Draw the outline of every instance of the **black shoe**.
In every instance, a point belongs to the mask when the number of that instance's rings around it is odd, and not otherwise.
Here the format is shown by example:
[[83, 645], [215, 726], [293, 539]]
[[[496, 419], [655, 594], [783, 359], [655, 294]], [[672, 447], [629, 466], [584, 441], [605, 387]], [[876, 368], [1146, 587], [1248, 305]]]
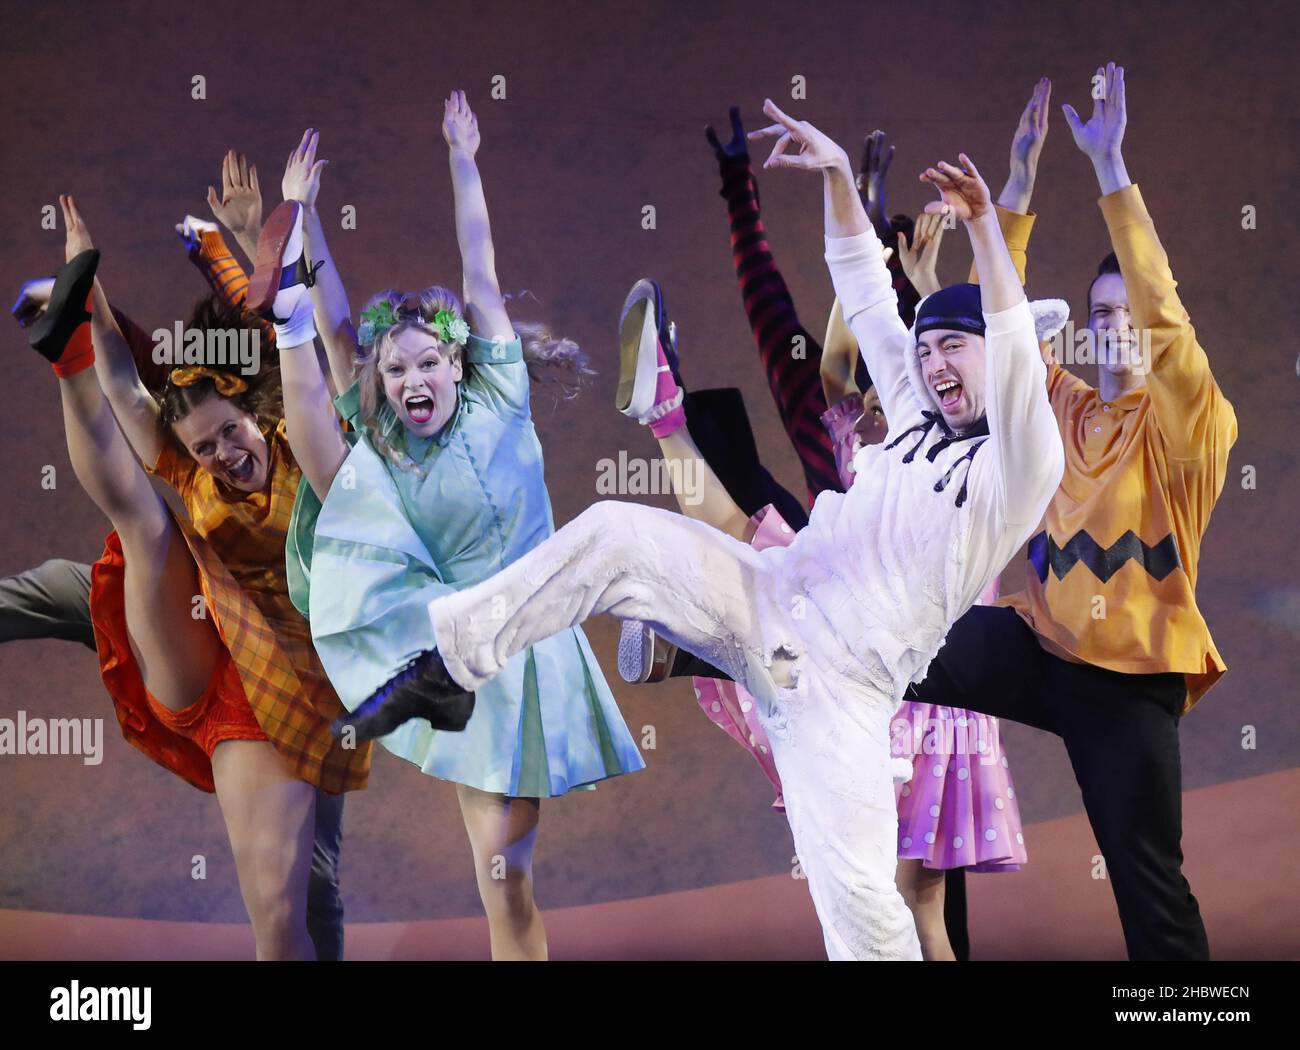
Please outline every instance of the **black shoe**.
[[91, 316], [86, 307], [87, 300], [93, 288], [96, 268], [100, 257], [99, 251], [92, 248], [80, 253], [67, 263], [57, 275], [44, 316], [32, 326], [28, 343], [52, 364], [59, 361], [71, 337], [81, 325], [89, 321]]
[[455, 732], [464, 730], [474, 709], [475, 695], [463, 689], [451, 678], [437, 649], [429, 649], [419, 654], [352, 712], [335, 720], [330, 728], [336, 738], [351, 728], [357, 744], [386, 735], [413, 718], [425, 718], [435, 730]]

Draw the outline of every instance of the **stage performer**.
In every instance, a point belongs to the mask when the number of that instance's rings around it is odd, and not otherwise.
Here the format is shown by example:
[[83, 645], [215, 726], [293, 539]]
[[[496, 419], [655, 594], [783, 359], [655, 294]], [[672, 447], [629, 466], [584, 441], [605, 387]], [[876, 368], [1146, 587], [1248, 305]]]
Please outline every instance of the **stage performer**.
[[[969, 952], [963, 921], [954, 921], [947, 891], [951, 872], [1015, 872], [1027, 859], [1017, 800], [996, 719], [960, 708], [906, 702], [893, 720], [893, 754], [911, 758], [914, 775], [898, 789], [899, 826], [897, 884], [915, 919], [925, 959], [951, 960]], [[862, 445], [883, 442], [887, 426], [874, 385], [859, 373], [858, 348], [836, 301], [819, 358], [822, 387], [828, 409], [820, 416], [833, 451], [842, 492], [853, 483], [853, 457]], [[711, 458], [695, 445], [690, 409], [685, 405], [689, 430], [670, 423], [658, 438], [671, 478], [699, 478], [689, 500], [676, 490], [682, 512], [758, 547], [789, 543], [800, 524], [789, 525], [773, 505], [746, 516], [719, 482]], [[1010, 149], [1010, 175], [998, 199], [997, 214], [1012, 258], [1023, 284], [1032, 214], [1028, 210], [1046, 130], [1051, 81], [1039, 80], [1020, 118]], [[740, 686], [699, 667], [692, 680], [697, 699], [709, 719], [749, 750], [778, 793], [774, 808], [784, 808], [770, 748], [750, 695]], [[913, 223], [894, 233], [906, 286], [928, 295], [940, 289], [935, 267], [944, 228], [942, 215], [923, 214]], [[684, 663], [676, 650], [639, 621], [628, 621], [620, 641], [620, 671], [629, 682], [662, 680]], [[623, 310], [625, 318], [638, 298], [650, 299], [661, 336], [653, 350], [677, 381], [677, 325], [667, 321], [663, 294], [652, 281], [635, 285]], [[753, 253], [767, 250], [755, 218], [739, 224], [733, 215], [733, 244], [739, 244], [737, 268], [743, 287], [760, 268], [784, 290], [770, 257], [754, 261]], [[732, 107], [733, 140], [722, 146], [710, 127], [707, 136], [724, 166], [741, 164], [746, 177], [748, 208], [756, 212], [757, 196], [737, 110]], [[869, 137], [859, 185], [873, 188], [863, 205], [878, 230], [871, 201], [881, 201], [889, 153], [881, 154], [878, 131]], [[1053, 337], [1069, 316], [1064, 301], [1031, 302], [1040, 345]], [[807, 441], [793, 442], [808, 472], [816, 467]], [[770, 327], [771, 306], [753, 312], [757, 333]], [[998, 592], [996, 579], [981, 594], [979, 604], [992, 604]], [[900, 290], [900, 316], [909, 321], [917, 299], [905, 304]], [[786, 390], [782, 374], [769, 373], [773, 382]], [[788, 293], [771, 297], [788, 305]], [[770, 370], [777, 354], [763, 357]]]
[[[103, 676], [128, 741], [199, 788], [217, 792], [260, 959], [314, 957], [305, 919], [317, 787], [333, 794], [365, 786], [370, 751], [343, 748], [329, 734], [329, 719], [343, 710], [315, 658], [306, 624], [289, 602], [284, 570], [284, 538], [299, 476], [285, 441], [272, 371], [248, 379], [234, 370], [195, 365], [172, 369], [160, 400], [146, 390], [95, 275], [99, 257], [71, 196], [62, 198], [68, 262], [54, 282], [45, 316], [32, 327], [30, 342], [53, 366], [60, 383], [69, 453], [78, 481], [115, 526], [91, 575], [90, 611]], [[140, 464], [177, 489], [193, 524], [173, 516]]]
[[1102, 195], [1099, 201], [1114, 251], [1088, 289], [1088, 336], [1100, 361], [1095, 389], [1050, 359], [1047, 390], [1067, 455], [1064, 480], [1048, 507], [1043, 529], [1029, 541], [1025, 592], [1006, 598], [1001, 608], [975, 608], [957, 622], [915, 695], [931, 702], [963, 706], [1056, 733], [1064, 742], [1111, 882], [1130, 959], [1206, 959], [1209, 948], [1198, 905], [1182, 872], [1179, 721], [1226, 670], [1194, 598], [1201, 540], [1226, 478], [1228, 455], [1238, 433], [1235, 413], [1217, 383], [1180, 298], [1167, 259], [1137, 186], [1130, 182], [1121, 150], [1126, 117], [1124, 69], [1111, 63], [1095, 72], [1100, 91], [1088, 122], [1063, 107], [1076, 144], [1092, 163]]
[[[530, 413], [530, 372], [573, 394], [588, 370], [577, 344], [534, 326], [512, 325], [499, 290], [486, 202], [475, 158], [480, 139], [476, 118], [460, 91], [445, 102], [443, 132], [449, 151], [457, 234], [462, 255], [465, 304], [446, 288], [430, 288], [416, 296], [384, 291], [370, 298], [354, 333], [344, 287], [328, 253], [315, 203], [323, 161], [315, 160], [318, 137], [309, 130], [290, 159], [284, 181], [285, 201], [265, 226], [251, 296], [263, 295], [282, 324], [277, 327], [291, 442], [310, 483], [298, 509], [295, 547], [304, 573], [299, 605], [308, 613], [318, 653], [345, 704], [357, 705], [427, 645], [429, 590], [459, 591], [512, 563], [554, 533], [541, 449]], [[546, 958], [545, 928], [534, 898], [532, 869], [541, 801], [645, 766], [583, 632], [575, 627], [520, 649], [473, 705], [468, 693], [441, 705], [430, 722], [412, 721], [383, 739], [384, 746], [430, 775], [456, 782], [495, 959]], [[311, 345], [313, 300], [337, 389], [336, 414]], [[311, 295], [288, 275], [305, 250], [317, 277]], [[339, 427], [339, 415], [350, 425], [351, 443]]]
[[[29, 570], [0, 579], [0, 642], [49, 638], [79, 642], [95, 652], [96, 644], [90, 609], [91, 565], [56, 556]], [[189, 215], [175, 227], [190, 259], [215, 293], [197, 306], [189, 317], [189, 328], [231, 330], [256, 327], [266, 346], [274, 346], [274, 328], [242, 310], [248, 280], [215, 224]], [[345, 794], [316, 789], [313, 855], [308, 885], [306, 922], [318, 961], [342, 961], [344, 952], [344, 908], [338, 880]], [[230, 151], [223, 161], [223, 194], [208, 193], [215, 214], [233, 231], [251, 231], [253, 249], [260, 226], [261, 198], [255, 183], [256, 172], [243, 156]], [[130, 350], [143, 384], [156, 396], [165, 388], [170, 367], [153, 362], [154, 343], [149, 335], [118, 307], [111, 309]], [[11, 312], [25, 329], [44, 316], [54, 282], [54, 277], [26, 281]]]

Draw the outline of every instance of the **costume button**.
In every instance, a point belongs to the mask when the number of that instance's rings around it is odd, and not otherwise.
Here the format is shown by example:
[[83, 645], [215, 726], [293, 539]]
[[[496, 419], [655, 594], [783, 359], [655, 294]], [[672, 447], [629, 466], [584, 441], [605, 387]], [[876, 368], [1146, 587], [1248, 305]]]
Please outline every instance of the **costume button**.
[[1099, 433], [1101, 432], [1101, 428], [1099, 427], [1095, 427], [1094, 429], [1094, 433]]
[[1107, 404], [1103, 404], [1103, 410], [1107, 412], [1111, 411], [1111, 405]]

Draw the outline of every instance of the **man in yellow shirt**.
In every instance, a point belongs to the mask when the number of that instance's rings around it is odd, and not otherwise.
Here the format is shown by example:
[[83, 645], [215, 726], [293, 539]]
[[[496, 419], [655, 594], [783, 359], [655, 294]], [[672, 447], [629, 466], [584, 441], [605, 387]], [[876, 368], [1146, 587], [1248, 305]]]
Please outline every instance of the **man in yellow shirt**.
[[1028, 549], [1027, 589], [993, 608], [975, 607], [957, 621], [923, 682], [913, 687], [918, 698], [1006, 717], [1062, 736], [1107, 868], [1131, 959], [1206, 959], [1208, 944], [1196, 900], [1181, 872], [1181, 780], [1178, 722], [1226, 669], [1195, 603], [1199, 545], [1226, 476], [1228, 453], [1237, 436], [1236, 416], [1211, 374], [1138, 188], [1129, 180], [1120, 149], [1126, 120], [1123, 69], [1112, 64], [1096, 72], [1093, 115], [1085, 124], [1070, 106], [1063, 107], [1077, 146], [1092, 160], [1103, 196], [1100, 203], [1114, 249], [1090, 287], [1084, 347], [1100, 365], [1096, 389], [1049, 360], [1048, 389], [1066, 451], [1066, 474]]

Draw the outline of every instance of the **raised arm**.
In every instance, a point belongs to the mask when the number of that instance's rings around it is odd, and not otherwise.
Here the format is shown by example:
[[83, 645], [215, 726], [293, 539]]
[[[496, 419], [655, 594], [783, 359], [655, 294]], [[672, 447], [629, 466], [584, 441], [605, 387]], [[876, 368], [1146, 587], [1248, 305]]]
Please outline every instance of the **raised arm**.
[[827, 262], [843, 313], [863, 355], [891, 428], [910, 425], [921, 412], [921, 401], [907, 378], [904, 355], [911, 337], [897, 314], [897, 297], [883, 257], [882, 246], [870, 224], [857, 191], [845, 151], [808, 122], [793, 120], [767, 99], [763, 110], [778, 123], [750, 133], [750, 139], [773, 138], [777, 140], [764, 168], [793, 168], [823, 173], [824, 223]]
[[262, 201], [256, 165], [250, 165], [245, 155], [229, 150], [223, 159], [222, 176], [222, 192], [219, 196], [213, 186], [209, 185], [207, 199], [214, 216], [234, 237], [248, 259], [254, 259], [261, 227]]
[[[313, 296], [310, 310], [301, 299], [293, 308], [287, 324], [276, 323], [287, 437], [294, 457], [315, 494], [323, 503], [337, 472], [349, 453], [314, 345], [313, 313], [319, 316], [319, 301]], [[289, 155], [282, 184], [286, 208], [296, 201], [300, 209], [296, 222], [303, 224], [302, 245], [311, 259], [306, 232], [307, 210], [313, 208], [321, 170], [327, 162], [314, 160], [318, 135], [309, 128], [298, 147]], [[262, 251], [263, 258], [277, 256], [274, 244]], [[294, 256], [292, 247], [280, 249]], [[291, 233], [286, 243], [292, 246], [294, 238]], [[331, 354], [331, 370], [335, 360]], [[350, 370], [347, 385], [351, 385]]]
[[911, 244], [903, 231], [898, 234], [900, 260], [905, 274], [912, 285], [922, 297], [932, 294], [942, 287], [937, 275], [937, 259], [945, 228], [943, 214], [923, 213], [916, 221]]
[[[1030, 208], [1039, 160], [1048, 130], [1051, 89], [1051, 81], [1044, 76], [1036, 85], [1018, 123], [1011, 143], [1008, 178], [997, 200], [997, 216], [1007, 248], [1020, 277], [1021, 284], [1025, 284], [1027, 271], [1027, 248], [1035, 218]], [[979, 283], [978, 268], [973, 262], [968, 280], [972, 283]]]
[[965, 224], [980, 273], [981, 306], [985, 321], [985, 410], [989, 435], [988, 446], [971, 470], [982, 479], [971, 486], [973, 510], [984, 519], [983, 539], [976, 542], [976, 554], [987, 558], [971, 581], [999, 571], [1021, 540], [1005, 551], [1009, 527], [1034, 525], [1041, 516], [1062, 475], [1065, 454], [1045, 389], [1046, 369], [1039, 352], [1034, 323], [1018, 275], [1002, 237], [986, 184], [968, 156], [959, 154], [960, 167], [942, 161], [920, 176], [939, 190], [941, 199], [926, 206], [929, 213], [953, 213]]
[[1222, 470], [1237, 433], [1235, 414], [1214, 380], [1207, 355], [1200, 345], [1188, 315], [1179, 298], [1169, 262], [1137, 186], [1130, 182], [1122, 154], [1122, 140], [1126, 122], [1124, 68], [1111, 63], [1096, 74], [1104, 78], [1102, 98], [1095, 100], [1093, 115], [1085, 125], [1070, 106], [1063, 107], [1078, 147], [1091, 159], [1103, 197], [1099, 201], [1120, 266], [1138, 340], [1150, 339], [1147, 385], [1155, 420], [1171, 455], [1180, 461], [1216, 457]]
[[357, 337], [346, 292], [336, 265], [330, 253], [316, 204], [322, 172], [329, 162], [316, 157], [320, 134], [309, 127], [287, 161], [282, 187], [285, 200], [297, 200], [302, 204], [304, 247], [315, 277], [311, 292], [317, 331], [323, 343], [334, 388], [339, 393], [345, 392], [355, 379], [358, 355]]
[[[121, 430], [138, 458], [147, 468], [155, 465], [163, 446], [163, 436], [158, 405], [141, 380], [130, 348], [119, 329], [100, 282], [95, 279], [91, 324], [96, 376]], [[72, 197], [60, 196], [59, 201], [64, 217], [66, 236], [65, 255], [69, 261], [78, 254], [93, 247], [92, 239]]]
[[857, 340], [844, 320], [842, 307], [837, 297], [832, 306], [823, 343], [820, 371], [824, 395], [829, 408], [833, 408], [848, 398], [860, 393], [855, 374], [858, 352]]
[[[842, 305], [837, 297], [831, 309], [823, 342], [823, 350], [820, 363], [820, 372], [824, 394], [828, 408], [832, 408], [849, 398], [862, 393], [859, 387], [857, 372], [859, 349], [857, 340], [844, 319]], [[892, 253], [892, 249], [886, 247], [882, 252], [886, 262]], [[905, 235], [899, 234], [902, 243], [906, 243]]]
[[449, 160], [453, 190], [456, 229], [462, 260], [466, 318], [472, 330], [487, 340], [507, 340], [513, 337], [514, 329], [505, 308], [496, 273], [494, 251], [486, 201], [475, 157], [480, 141], [477, 119], [468, 105], [464, 91], [454, 91], [444, 104], [443, 134], [449, 149]]

